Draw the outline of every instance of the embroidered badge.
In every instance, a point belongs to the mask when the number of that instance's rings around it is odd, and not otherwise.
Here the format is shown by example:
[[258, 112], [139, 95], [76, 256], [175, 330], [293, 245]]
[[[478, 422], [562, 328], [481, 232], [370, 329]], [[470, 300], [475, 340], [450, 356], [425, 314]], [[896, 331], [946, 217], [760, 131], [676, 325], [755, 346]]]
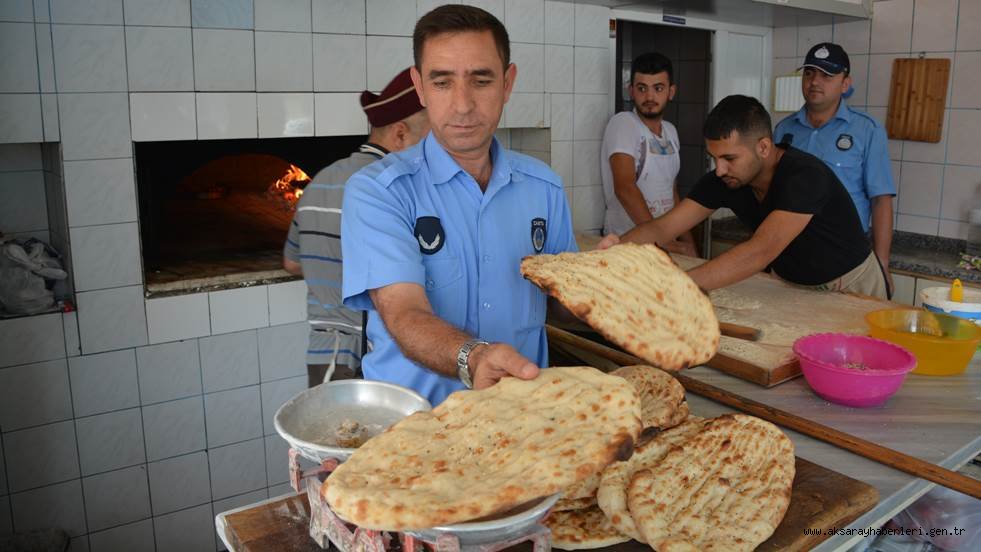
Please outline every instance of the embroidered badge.
[[541, 253], [543, 250], [547, 236], [547, 229], [546, 220], [543, 218], [534, 218], [531, 222], [531, 242], [536, 253]]
[[828, 58], [830, 54], [829, 50], [826, 47], [822, 47], [815, 51], [814, 56], [819, 59], [824, 59]]
[[438, 252], [443, 246], [445, 242], [445, 234], [439, 218], [432, 216], [418, 217], [414, 228], [414, 233], [420, 248], [421, 253], [427, 255], [432, 255]]
[[853, 140], [851, 136], [847, 134], [841, 134], [836, 141], [836, 145], [838, 149], [842, 151], [846, 151], [850, 149], [853, 145]]

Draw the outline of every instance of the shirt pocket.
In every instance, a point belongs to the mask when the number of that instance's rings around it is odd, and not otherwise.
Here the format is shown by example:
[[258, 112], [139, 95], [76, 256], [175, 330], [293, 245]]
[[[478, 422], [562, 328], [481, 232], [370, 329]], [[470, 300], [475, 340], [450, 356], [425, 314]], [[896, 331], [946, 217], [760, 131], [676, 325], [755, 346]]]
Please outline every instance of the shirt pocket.
[[460, 327], [465, 323], [466, 305], [465, 289], [463, 287], [463, 268], [459, 259], [451, 256], [439, 256], [435, 258], [424, 258], [425, 276], [424, 288], [428, 299], [435, 313], [440, 317]]
[[828, 159], [828, 163], [839, 179], [850, 193], [862, 192], [861, 188], [863, 167], [862, 157], [857, 152], [853, 153], [849, 152], [838, 152], [831, 155]]

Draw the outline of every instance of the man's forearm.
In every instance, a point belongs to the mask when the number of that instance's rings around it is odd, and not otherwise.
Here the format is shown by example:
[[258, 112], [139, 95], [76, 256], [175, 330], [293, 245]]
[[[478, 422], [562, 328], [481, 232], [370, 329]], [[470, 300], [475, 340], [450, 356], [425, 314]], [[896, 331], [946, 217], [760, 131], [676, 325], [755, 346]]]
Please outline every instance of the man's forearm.
[[701, 289], [708, 291], [724, 287], [736, 283], [764, 270], [770, 261], [758, 245], [751, 240], [737, 245], [716, 258], [705, 263], [689, 271], [689, 275]]
[[615, 187], [615, 195], [634, 224], [637, 225], [644, 223], [653, 219], [653, 218], [647, 206], [644, 196], [634, 182], [627, 185], [619, 185]]
[[388, 320], [384, 320], [386, 328], [395, 340], [406, 357], [440, 374], [453, 378], [457, 377], [456, 354], [464, 343], [474, 337], [448, 323], [431, 312], [419, 309], [405, 309], [397, 314], [390, 316]]
[[654, 219], [643, 224], [636, 226], [621, 237], [620, 242], [630, 242], [642, 244], [657, 244], [662, 245], [674, 240], [676, 236], [668, 236], [662, 229], [658, 219]]
[[871, 231], [872, 235], [873, 249], [876, 255], [887, 270], [891, 251], [891, 244], [893, 233], [893, 219], [892, 204], [893, 198], [890, 196], [878, 196], [872, 199], [873, 203], [871, 219]]

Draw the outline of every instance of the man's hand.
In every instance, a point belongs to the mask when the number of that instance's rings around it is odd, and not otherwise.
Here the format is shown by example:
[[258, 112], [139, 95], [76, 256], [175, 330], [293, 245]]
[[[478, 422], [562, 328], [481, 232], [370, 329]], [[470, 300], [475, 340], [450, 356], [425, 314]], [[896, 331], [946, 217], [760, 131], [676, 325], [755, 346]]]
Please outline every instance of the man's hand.
[[614, 233], [609, 233], [597, 244], [596, 249], [599, 250], [603, 250], [613, 246], [620, 243], [620, 239], [618, 235]]
[[694, 257], [698, 257], [697, 251], [694, 244], [695, 243], [678, 240], [667, 242], [662, 248], [666, 251]]
[[540, 370], [536, 365], [524, 357], [508, 344], [500, 343], [495, 343], [488, 345], [480, 345], [472, 350], [469, 359], [473, 384], [473, 389], [483, 389], [491, 386], [504, 377], [511, 376], [526, 380], [535, 378]]

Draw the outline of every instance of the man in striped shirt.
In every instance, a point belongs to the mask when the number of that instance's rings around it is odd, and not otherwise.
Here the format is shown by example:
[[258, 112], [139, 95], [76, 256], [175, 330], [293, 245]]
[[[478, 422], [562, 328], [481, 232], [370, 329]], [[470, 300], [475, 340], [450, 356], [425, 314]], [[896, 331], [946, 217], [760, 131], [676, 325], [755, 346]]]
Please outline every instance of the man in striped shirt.
[[323, 383], [331, 363], [335, 365], [334, 380], [354, 377], [361, 363], [363, 312], [349, 310], [341, 305], [342, 260], [340, 230], [344, 186], [350, 176], [393, 151], [400, 151], [417, 143], [429, 132], [429, 123], [406, 68], [394, 78], [379, 95], [365, 90], [359, 99], [371, 126], [368, 141], [349, 157], [337, 161], [318, 172], [306, 188], [297, 206], [284, 249], [284, 268], [290, 273], [303, 275], [308, 287], [308, 319], [311, 327], [307, 357], [309, 387]]

